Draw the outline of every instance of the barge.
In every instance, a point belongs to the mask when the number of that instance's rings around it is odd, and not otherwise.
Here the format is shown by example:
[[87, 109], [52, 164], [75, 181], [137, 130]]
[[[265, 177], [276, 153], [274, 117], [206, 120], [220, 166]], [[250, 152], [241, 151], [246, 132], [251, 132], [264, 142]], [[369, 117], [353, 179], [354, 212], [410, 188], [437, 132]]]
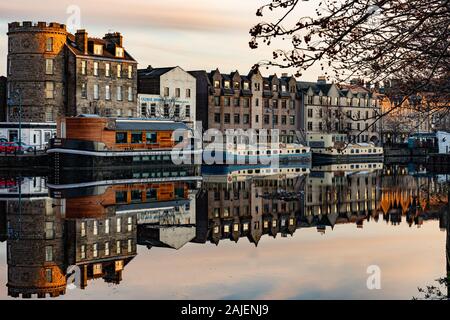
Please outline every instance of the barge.
[[193, 158], [197, 153], [201, 158], [201, 150], [192, 150], [190, 141], [191, 130], [185, 123], [158, 119], [106, 118], [93, 115], [81, 115], [77, 117], [62, 118], [58, 120], [57, 133], [58, 138], [52, 139], [50, 147], [47, 151], [55, 168], [94, 168], [105, 167], [109, 168], [153, 164], [173, 164], [181, 160], [185, 163], [194, 163]]
[[206, 164], [219, 165], [223, 164], [228, 165], [266, 165], [272, 163], [283, 163], [292, 162], [311, 163], [311, 148], [298, 144], [291, 143], [289, 144], [281, 143], [267, 143], [265, 144], [250, 145], [244, 144], [230, 144], [223, 146], [219, 146], [211, 145], [206, 147], [203, 152], [203, 162]]
[[341, 163], [364, 162], [383, 162], [384, 158], [384, 152], [382, 147], [378, 147], [371, 143], [352, 143], [347, 140], [347, 136], [343, 134], [326, 134], [317, 133], [313, 134], [307, 134], [307, 139], [308, 145], [311, 149], [313, 161], [314, 165]]

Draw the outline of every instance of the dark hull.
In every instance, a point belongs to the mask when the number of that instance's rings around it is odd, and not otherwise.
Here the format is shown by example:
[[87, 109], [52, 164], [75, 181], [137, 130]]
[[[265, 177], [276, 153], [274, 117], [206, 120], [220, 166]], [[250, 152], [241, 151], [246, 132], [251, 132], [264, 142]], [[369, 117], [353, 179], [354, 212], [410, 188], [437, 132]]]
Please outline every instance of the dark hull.
[[363, 155], [365, 156], [357, 155], [330, 155], [313, 153], [312, 161], [314, 165], [333, 164], [340, 163], [346, 163], [369, 162], [383, 162], [384, 158], [383, 155]]

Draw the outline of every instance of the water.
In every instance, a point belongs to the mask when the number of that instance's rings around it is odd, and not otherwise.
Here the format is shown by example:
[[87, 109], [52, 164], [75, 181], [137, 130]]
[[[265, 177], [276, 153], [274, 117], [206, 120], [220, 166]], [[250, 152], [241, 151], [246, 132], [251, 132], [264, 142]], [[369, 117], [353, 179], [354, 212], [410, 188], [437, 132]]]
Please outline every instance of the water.
[[[119, 171], [63, 172], [47, 175], [4, 175], [0, 180], [0, 299], [18, 299], [41, 296], [50, 299], [408, 299], [421, 296], [417, 288], [436, 284], [435, 280], [447, 276], [448, 269], [446, 257], [447, 229], [448, 175], [434, 175], [412, 167], [384, 166], [376, 164], [355, 164], [305, 168], [288, 167], [269, 173], [261, 170], [228, 172], [209, 170], [200, 181], [197, 169], [179, 167], [137, 168]], [[68, 269], [77, 271], [71, 277]]]

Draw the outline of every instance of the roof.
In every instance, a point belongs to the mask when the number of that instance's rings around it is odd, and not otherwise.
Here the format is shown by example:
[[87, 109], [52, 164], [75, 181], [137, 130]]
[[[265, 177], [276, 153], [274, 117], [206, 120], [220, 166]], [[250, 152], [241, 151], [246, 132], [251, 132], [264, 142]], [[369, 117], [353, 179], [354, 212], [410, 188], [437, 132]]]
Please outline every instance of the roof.
[[323, 92], [322, 93], [326, 95], [332, 86], [334, 84], [328, 83], [306, 82], [302, 81], [297, 81], [297, 89], [300, 91], [306, 92], [311, 88], [315, 94], [317, 94], [321, 91]]
[[187, 130], [191, 130], [186, 124], [181, 122], [167, 121], [161, 121], [137, 119], [122, 120], [116, 119], [116, 130], [127, 130], [125, 131], [142, 130], [173, 131], [178, 129]]
[[[73, 35], [69, 35], [67, 39], [66, 45], [75, 55], [80, 56], [88, 56], [106, 58], [111, 59], [128, 61], [133, 62], [137, 62], [124, 48], [124, 57], [117, 57], [114, 52], [111, 51], [112, 46], [108, 46], [108, 42], [102, 39], [88, 37], [88, 43], [103, 44], [103, 51], [102, 55], [97, 55], [93, 53], [93, 46], [88, 45], [88, 53], [86, 54], [82, 51], [80, 49], [75, 42]], [[115, 45], [114, 48], [115, 51]]]

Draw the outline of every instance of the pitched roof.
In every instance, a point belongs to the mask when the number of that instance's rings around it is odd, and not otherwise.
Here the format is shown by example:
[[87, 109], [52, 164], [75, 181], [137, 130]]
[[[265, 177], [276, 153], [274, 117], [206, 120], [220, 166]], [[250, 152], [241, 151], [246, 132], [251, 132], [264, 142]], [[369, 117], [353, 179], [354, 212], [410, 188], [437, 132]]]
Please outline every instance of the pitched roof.
[[166, 73], [176, 68], [177, 67], [162, 67], [160, 68], [154, 68], [140, 69], [138, 70], [138, 74], [140, 78], [148, 78], [146, 79], [153, 78], [157, 78]]
[[[117, 57], [115, 54], [115, 46], [108, 46], [108, 42], [103, 39], [88, 37], [88, 43], [103, 44], [103, 51], [101, 55], [94, 54], [93, 50], [93, 46], [88, 45], [88, 50], [86, 54], [79, 48], [75, 42], [74, 36], [70, 34], [67, 38], [66, 46], [71, 51], [78, 56], [84, 56], [101, 57], [111, 59], [128, 61], [133, 62], [137, 61], [124, 49], [124, 57]], [[114, 50], [111, 49], [114, 47]]]

